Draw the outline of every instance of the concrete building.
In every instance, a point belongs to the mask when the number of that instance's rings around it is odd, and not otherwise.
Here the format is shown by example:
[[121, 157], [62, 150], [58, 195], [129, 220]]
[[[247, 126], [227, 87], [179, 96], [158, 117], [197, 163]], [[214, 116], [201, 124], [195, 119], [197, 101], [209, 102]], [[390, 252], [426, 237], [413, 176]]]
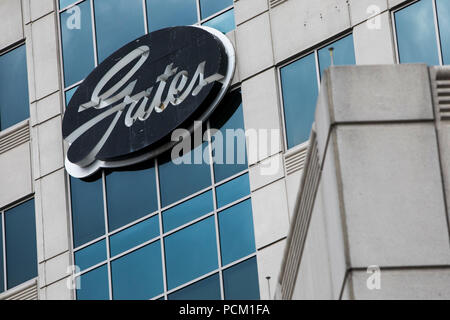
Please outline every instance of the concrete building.
[[[450, 256], [449, 238], [450, 168], [448, 91], [450, 51], [450, 39], [446, 33], [450, 19], [450, 5], [447, 0], [210, 0], [0, 0], [0, 271], [0, 299], [179, 299], [213, 297], [219, 299], [268, 299], [449, 298]], [[229, 94], [207, 124], [220, 130], [243, 129], [271, 136], [260, 143], [247, 139], [247, 155], [244, 163], [173, 166], [163, 155], [141, 166], [116, 170], [106, 170], [86, 180], [70, 177], [63, 166], [69, 145], [62, 138], [62, 121], [67, 104], [84, 78], [113, 52], [137, 38], [158, 29], [178, 25], [206, 25], [224, 32], [234, 45], [237, 63]], [[211, 135], [201, 148], [211, 154]], [[381, 290], [374, 279], [381, 269]]]

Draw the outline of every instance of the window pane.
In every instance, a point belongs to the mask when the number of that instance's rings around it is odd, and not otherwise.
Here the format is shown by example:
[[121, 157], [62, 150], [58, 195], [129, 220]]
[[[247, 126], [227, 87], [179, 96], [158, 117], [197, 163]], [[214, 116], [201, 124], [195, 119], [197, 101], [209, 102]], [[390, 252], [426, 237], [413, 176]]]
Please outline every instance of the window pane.
[[310, 135], [311, 128], [313, 123], [318, 93], [318, 88], [314, 54], [309, 55], [286, 66], [281, 69], [281, 74], [282, 90], [284, 106], [284, 111], [288, 148], [291, 148], [308, 140]]
[[112, 262], [112, 272], [113, 298], [118, 300], [133, 299], [140, 300], [149, 299], [163, 292], [163, 280], [161, 256], [161, 248], [160, 241], [153, 243]]
[[169, 290], [212, 271], [218, 267], [217, 250], [215, 227], [214, 217], [210, 217], [165, 238], [166, 261], [168, 288]]
[[86, 182], [79, 179], [71, 178], [72, 220], [73, 227], [74, 247], [76, 248], [105, 234], [105, 223], [103, 201], [102, 181], [101, 178], [91, 182]]
[[353, 65], [356, 63], [355, 60], [354, 46], [353, 39], [353, 35], [349, 35], [319, 50], [318, 52], [320, 71], [321, 77], [324, 70], [330, 67], [331, 63], [331, 59], [330, 55], [329, 48], [333, 47], [333, 57], [334, 65]]
[[75, 252], [75, 263], [80, 269], [82, 271], [99, 263], [106, 260], [106, 243], [105, 239], [95, 243], [81, 250]]
[[78, 88], [78, 86], [76, 87], [71, 89], [65, 92], [66, 106], [66, 108], [69, 104], [69, 103], [75, 92]]
[[233, 0], [200, 0], [201, 13], [202, 19], [204, 19], [228, 7], [232, 5], [233, 5]]
[[143, 7], [142, 0], [94, 0], [96, 25], [97, 45], [99, 63], [125, 44], [126, 44], [145, 34]]
[[86, 1], [60, 14], [60, 19], [63, 55], [65, 87], [66, 87], [84, 79], [94, 67], [94, 55], [92, 35], [91, 10], [90, 1]]
[[219, 208], [239, 199], [244, 197], [250, 194], [250, 188], [248, 174], [245, 174], [226, 183], [216, 188], [217, 203], [217, 207]]
[[252, 258], [237, 265], [225, 270], [223, 273], [225, 300], [259, 300], [260, 298], [259, 292], [258, 275], [256, 260], [256, 258]]
[[203, 153], [208, 152], [206, 143], [205, 143], [182, 157], [182, 159], [187, 163], [176, 164], [170, 160], [170, 153], [161, 158], [159, 167], [161, 196], [162, 205], [163, 207], [182, 199], [211, 185], [210, 166], [201, 158], [200, 159], [201, 164], [195, 164], [195, 153], [199, 154], [200, 157], [203, 157]]
[[450, 64], [450, 33], [448, 32], [450, 29], [450, 2], [447, 0], [437, 0], [436, 4], [437, 8], [439, 24], [441, 43], [442, 52], [443, 56], [443, 64]]
[[163, 213], [163, 219], [164, 233], [169, 231], [204, 215], [214, 210], [212, 192], [208, 191], [168, 210]]
[[28, 86], [27, 74], [26, 53], [25, 45], [23, 45], [7, 53], [0, 56], [0, 130], [3, 130], [28, 118], [29, 118], [29, 109]]
[[172, 294], [168, 295], [168, 300], [221, 300], [220, 283], [220, 279], [218, 274], [215, 274], [205, 279], [195, 283]]
[[3, 248], [3, 238], [2, 215], [0, 212], [0, 293], [4, 291], [4, 275]]
[[157, 215], [126, 229], [110, 237], [110, 248], [112, 257], [136, 246], [152, 239], [159, 236], [159, 219]]
[[255, 246], [251, 200], [247, 200], [219, 213], [219, 224], [221, 249], [222, 265], [226, 265], [234, 261], [244, 257], [254, 252], [255, 250]]
[[399, 55], [401, 63], [425, 63], [429, 65], [438, 65], [439, 61], [435, 30], [432, 0], [421, 0], [395, 13], [395, 20]]
[[12, 288], [37, 276], [37, 257], [36, 238], [35, 215], [34, 198], [5, 212], [5, 231], [6, 253], [7, 281], [8, 289]]
[[59, 9], [63, 9], [72, 4], [76, 2], [78, 0], [59, 0]]
[[76, 290], [77, 300], [109, 300], [109, 289], [108, 280], [107, 265], [102, 266], [82, 275], [80, 281], [80, 288]]
[[196, 0], [147, 0], [147, 11], [149, 32], [168, 27], [183, 25], [191, 25], [197, 23], [197, 9]]
[[204, 23], [203, 25], [211, 27], [216, 29], [220, 31], [225, 34], [235, 29], [235, 26], [234, 9], [232, 9], [228, 11]]
[[141, 170], [134, 170], [122, 171], [116, 170], [108, 173], [106, 177], [107, 204], [108, 208], [109, 230], [111, 231], [123, 226], [149, 214], [158, 210], [156, 190], [156, 185], [155, 170], [153, 166], [149, 168]]
[[248, 169], [247, 161], [245, 137], [243, 113], [242, 108], [242, 100], [240, 91], [233, 91], [227, 95], [211, 119], [211, 128], [219, 129], [220, 133], [215, 134], [212, 138], [214, 163], [215, 181], [218, 182], [242, 171]]

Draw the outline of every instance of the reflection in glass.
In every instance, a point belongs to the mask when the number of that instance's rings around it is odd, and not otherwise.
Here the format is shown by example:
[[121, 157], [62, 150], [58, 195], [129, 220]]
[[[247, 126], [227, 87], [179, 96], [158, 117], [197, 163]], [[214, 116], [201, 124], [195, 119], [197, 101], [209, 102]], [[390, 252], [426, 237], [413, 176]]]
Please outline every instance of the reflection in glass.
[[109, 293], [108, 276], [107, 267], [108, 266], [104, 265], [84, 274], [80, 278], [80, 282], [81, 286], [76, 291], [77, 300], [109, 300]]
[[437, 0], [436, 2], [437, 10], [439, 25], [440, 32], [441, 46], [443, 58], [443, 64], [450, 64], [450, 32], [449, 34], [450, 26], [450, 1], [446, 0]]
[[394, 13], [396, 27], [398, 48], [400, 63], [425, 63], [429, 65], [438, 65], [439, 61], [434, 21], [432, 0], [422, 0]]
[[238, 264], [223, 271], [225, 299], [228, 300], [260, 300], [256, 258], [254, 257]]
[[218, 267], [217, 249], [215, 227], [214, 217], [210, 217], [171, 235], [165, 238], [165, 248], [168, 290], [172, 289], [214, 270]]
[[112, 231], [149, 214], [156, 211], [158, 207], [156, 189], [155, 169], [153, 166], [147, 169], [137, 170], [129, 170], [124, 171], [115, 170], [108, 173], [106, 177], [106, 184], [109, 230]]
[[234, 9], [232, 9], [204, 23], [203, 25], [211, 27], [216, 29], [220, 31], [225, 34], [235, 29], [236, 28], [235, 23], [234, 13]]
[[291, 148], [308, 140], [314, 118], [318, 89], [317, 79], [314, 54], [313, 53], [286, 66], [281, 69], [281, 77], [284, 108], [284, 114], [288, 148]]
[[[170, 159], [170, 153], [167, 154], [160, 159], [159, 171], [160, 181], [161, 201], [163, 207], [182, 199], [211, 185], [210, 167], [209, 164], [203, 161], [203, 154], [208, 152], [207, 147], [208, 149], [207, 143], [204, 143], [183, 156], [182, 159], [184, 163], [176, 164]], [[201, 164], [196, 164], [195, 154], [197, 154]]]
[[323, 75], [323, 71], [330, 67], [331, 63], [331, 58], [329, 48], [333, 47], [333, 61], [335, 66], [344, 65], [353, 65], [356, 63], [355, 58], [353, 38], [352, 34], [349, 35], [323, 48], [318, 51], [320, 73], [321, 77]]
[[129, 42], [145, 34], [144, 18], [143, 9], [143, 4], [142, 0], [94, 0], [95, 15], [96, 23], [96, 32], [98, 56], [99, 63], [120, 48]]
[[186, 25], [191, 25], [197, 23], [197, 9], [196, 0], [147, 0], [147, 7], [148, 27], [150, 32], [167, 27]]
[[29, 107], [28, 85], [27, 74], [26, 53], [25, 44], [0, 56], [0, 130], [3, 130], [20, 122], [28, 118], [29, 118]]
[[218, 274], [214, 274], [214, 275], [188, 286], [169, 295], [168, 296], [168, 300], [221, 300], [220, 283], [220, 279]]
[[105, 239], [95, 243], [81, 250], [75, 252], [75, 263], [80, 269], [82, 271], [99, 263], [106, 260], [106, 243]]
[[37, 257], [36, 234], [34, 198], [13, 208], [5, 212], [5, 234], [6, 256], [7, 282], [8, 289], [12, 288], [37, 276]]
[[69, 9], [61, 13], [60, 18], [61, 33], [63, 57], [64, 69], [64, 76], [65, 88], [77, 82], [82, 80], [91, 72], [94, 67], [94, 54], [92, 34], [91, 9], [89, 1], [84, 1], [78, 5], [79, 11], [74, 8]]
[[137, 224], [115, 234], [110, 237], [110, 249], [112, 257], [136, 246], [159, 236], [159, 219], [158, 214]]
[[70, 177], [71, 185], [72, 220], [73, 230], [73, 234], [74, 248], [80, 246], [105, 234], [105, 222], [103, 202], [102, 180], [99, 178], [90, 182]]
[[246, 196], [250, 194], [250, 189], [248, 173], [243, 175], [217, 187], [216, 190], [217, 203], [217, 207], [220, 208], [230, 203]]
[[212, 192], [208, 191], [176, 206], [167, 210], [163, 214], [163, 222], [164, 232], [167, 232], [204, 215], [213, 211], [214, 209], [213, 203]]
[[248, 168], [247, 161], [245, 136], [241, 92], [237, 90], [228, 94], [217, 109], [210, 120], [212, 129], [217, 129], [221, 132], [212, 136], [212, 141], [215, 181], [219, 182]]
[[163, 292], [163, 280], [161, 256], [161, 249], [160, 240], [126, 255], [112, 262], [111, 266], [112, 272], [113, 299], [120, 300], [133, 300], [137, 299], [147, 300]]
[[226, 265], [234, 261], [244, 257], [254, 252], [255, 248], [253, 222], [251, 203], [251, 200], [247, 200], [240, 203], [219, 213], [219, 229], [221, 248], [222, 265]]
[[202, 19], [204, 19], [228, 7], [233, 5], [233, 0], [200, 0], [200, 6]]

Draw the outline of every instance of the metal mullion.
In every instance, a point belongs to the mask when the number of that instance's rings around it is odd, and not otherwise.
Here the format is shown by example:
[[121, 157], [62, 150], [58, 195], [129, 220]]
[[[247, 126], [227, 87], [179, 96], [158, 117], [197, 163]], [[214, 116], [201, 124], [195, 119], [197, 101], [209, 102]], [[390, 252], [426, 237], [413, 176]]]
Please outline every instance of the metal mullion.
[[78, 86], [83, 83], [84, 79], [82, 80], [81, 80], [75, 83], [70, 85], [70, 86], [64, 88], [64, 92], [66, 92]]
[[217, 273], [219, 273], [220, 269], [214, 269], [214, 270], [202, 275], [203, 276], [198, 277], [170, 290], [167, 291], [167, 295], [171, 295], [170, 294], [180, 290], [189, 286], [193, 284], [203, 280]]
[[94, 4], [94, 0], [88, 0], [90, 1], [91, 13], [91, 19], [92, 35], [94, 55], [94, 59], [95, 67], [99, 66], [98, 65], [98, 55], [97, 48], [96, 29], [95, 15]]
[[215, 181], [213, 160], [212, 149], [212, 139], [211, 134], [210, 123], [208, 120], [207, 125], [208, 148], [209, 148], [208, 152], [210, 163], [211, 182], [213, 195], [213, 201], [214, 215], [216, 234], [217, 257], [218, 259], [219, 272], [220, 286], [221, 298], [223, 301], [225, 297], [224, 294], [223, 278], [222, 271], [221, 248], [220, 239], [219, 226], [217, 208], [216, 194], [215, 185]]
[[249, 173], [249, 169], [245, 169], [227, 178], [222, 180], [219, 182], [215, 183], [216, 188], [217, 187], [226, 184], [226, 183], [231, 181], [235, 179], [240, 177], [241, 176], [246, 174]]
[[[284, 96], [283, 95], [282, 81], [281, 72], [282, 66], [281, 66], [277, 68], [278, 82], [277, 80], [280, 94], [279, 95], [281, 111], [282, 126], [284, 149], [285, 153], [288, 149], [289, 151], [287, 137], [287, 132], [285, 116]], [[259, 156], [258, 147], [256, 151], [257, 153], [256, 158], [258, 161]], [[291, 61], [292, 64], [295, 61]]]
[[[57, 1], [58, 8], [58, 12], [61, 13], [67, 10], [80, 4], [86, 0], [84, 0], [79, 0], [74, 3], [67, 6], [61, 9], [60, 7], [59, 9], [59, 1]], [[90, 0], [87, 0], [88, 1]]]
[[0, 211], [1, 216], [2, 232], [2, 239], [3, 259], [3, 266], [4, 284], [4, 291], [7, 291], [7, 276], [6, 257], [6, 239], [5, 220], [5, 211], [1, 212]]
[[434, 0], [432, 1], [433, 11], [434, 21], [436, 36], [437, 46], [438, 50], [439, 62], [441, 66], [444, 64], [443, 61], [443, 56], [441, 42], [440, 32], [438, 16], [437, 11], [437, 7], [436, 0]]
[[393, 33], [394, 42], [394, 46], [396, 62], [398, 64], [400, 63], [400, 59], [398, 43], [396, 26], [395, 13], [397, 11], [392, 11], [391, 14], [391, 21]]
[[[70, 255], [72, 260], [71, 261], [72, 266], [76, 266], [75, 261], [74, 238], [73, 225], [72, 208], [71, 187], [71, 182], [70, 177], [67, 172], [65, 173], [67, 180], [67, 193], [69, 205], [68, 204], [69, 216], [69, 235], [70, 239], [69, 239], [71, 251]], [[73, 290], [72, 288], [73, 294], [73, 296], [76, 300], [76, 286], [74, 286]], [[73, 273], [76, 270], [72, 270]]]
[[[320, 65], [318, 53], [318, 50], [314, 50], [315, 64], [316, 71], [316, 75], [317, 83], [319, 91], [321, 86], [320, 85], [321, 80], [320, 69]], [[331, 63], [330, 61], [330, 65], [331, 67]]]
[[197, 196], [207, 192], [210, 190], [211, 190], [211, 186], [210, 186], [191, 194], [188, 196], [173, 203], [162, 208], [161, 207], [161, 211], [165, 211], [185, 202], [190, 200], [196, 197]]
[[78, 273], [75, 274], [74, 277], [77, 278], [94, 270], [107, 264], [107, 261], [102, 261], [98, 263], [97, 263], [94, 265], [87, 268], [83, 270]]
[[108, 236], [112, 236], [136, 225], [140, 223], [157, 215], [158, 215], [159, 211], [155, 211], [142, 217], [138, 219], [134, 220], [134, 221], [112, 231], [107, 234]]
[[73, 249], [74, 252], [77, 252], [86, 248], [93, 244], [94, 244], [102, 240], [107, 236], [106, 232], [105, 230], [105, 234], [81, 245], [76, 248]]
[[228, 7], [223, 9], [222, 10], [217, 12], [212, 15], [208, 16], [208, 17], [201, 20], [200, 21], [201, 25], [202, 24], [215, 18], [226, 12], [231, 10], [234, 9], [234, 5], [232, 5]]
[[201, 18], [201, 16], [200, 1], [201, 0], [196, 0], [197, 10], [197, 24], [201, 24], [200, 23], [202, 19]]
[[159, 175], [159, 166], [157, 158], [156, 157], [154, 163], [155, 171], [155, 175], [157, 195], [158, 208], [159, 222], [160, 235], [159, 236], [160, 240], [161, 256], [162, 265], [163, 279], [163, 291], [164, 289], [163, 295], [165, 300], [167, 300], [167, 277], [166, 268], [165, 253], [165, 249], [163, 229], [162, 219], [161, 200], [160, 192]]
[[148, 34], [149, 31], [148, 26], [147, 8], [146, 0], [142, 0], [143, 7], [143, 11], [144, 21], [145, 34]]
[[160, 240], [160, 236], [157, 236], [140, 244], [133, 247], [120, 253], [115, 255], [115, 256], [110, 257], [110, 260], [113, 261], [122, 258], [122, 257], [134, 252], [144, 247]]
[[[105, 235], [109, 234], [108, 218], [107, 203], [106, 183], [106, 179], [105, 172], [103, 169], [102, 174], [102, 181], [104, 212], [105, 231]], [[110, 251], [109, 242], [109, 238], [107, 235], [105, 238], [106, 244], [107, 256], [106, 254], [107, 260], [108, 277], [109, 289], [109, 299], [112, 300], [112, 287], [111, 272]]]
[[163, 236], [166, 237], [178, 232], [191, 226], [214, 215], [214, 211], [211, 211], [197, 218], [186, 223], [175, 228], [170, 230], [170, 231], [164, 233]]
[[217, 210], [218, 214], [219, 213], [226, 210], [230, 208], [247, 200], [251, 199], [251, 193], [247, 195], [232, 202], [218, 209]]

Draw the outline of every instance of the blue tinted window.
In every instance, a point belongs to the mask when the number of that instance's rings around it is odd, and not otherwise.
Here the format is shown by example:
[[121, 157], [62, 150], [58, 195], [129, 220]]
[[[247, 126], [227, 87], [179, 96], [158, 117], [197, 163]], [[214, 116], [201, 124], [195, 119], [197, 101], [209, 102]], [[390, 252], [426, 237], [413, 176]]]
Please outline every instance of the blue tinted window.
[[250, 194], [250, 188], [248, 174], [245, 174], [226, 183], [216, 188], [217, 206], [219, 208], [239, 199], [244, 197]]
[[233, 0], [200, 0], [200, 4], [201, 12], [202, 19], [204, 19], [232, 5], [233, 5]]
[[109, 291], [108, 278], [107, 265], [102, 266], [82, 275], [80, 279], [80, 288], [76, 290], [77, 300], [109, 300]]
[[66, 107], [68, 106], [71, 99], [78, 88], [79, 87], [74, 87], [76, 88], [73, 88], [65, 92], [66, 106]]
[[[214, 165], [215, 181], [218, 182], [242, 171], [248, 169], [247, 161], [245, 139], [244, 124], [241, 95], [240, 91], [233, 91], [227, 95], [211, 119], [211, 128], [220, 130], [220, 134], [213, 135], [212, 140]], [[222, 142], [220, 137], [224, 137]]]
[[110, 244], [111, 256], [114, 256], [152, 239], [159, 236], [159, 219], [157, 215], [153, 217], [148, 219], [111, 236], [110, 239]]
[[153, 167], [142, 170], [112, 171], [106, 177], [106, 186], [108, 211], [109, 229], [111, 231], [132, 222], [137, 219], [156, 211], [158, 207], [156, 191], [155, 169]]
[[118, 300], [133, 299], [149, 299], [163, 292], [163, 279], [161, 257], [161, 246], [159, 241], [151, 244], [133, 252], [112, 262], [112, 274], [113, 298]]
[[222, 264], [226, 265], [234, 261], [244, 257], [254, 252], [255, 248], [251, 200], [247, 200], [238, 204], [219, 213], [219, 223], [221, 250]]
[[3, 248], [3, 234], [2, 219], [2, 215], [0, 212], [0, 293], [4, 291], [4, 275]]
[[440, 33], [441, 42], [441, 46], [443, 58], [443, 64], [450, 64], [450, 33], [448, 32], [450, 29], [450, 2], [447, 0], [438, 0], [436, 1], [438, 17]]
[[62, 9], [63, 9], [72, 4], [76, 2], [78, 0], [59, 0], [59, 8]]
[[205, 26], [208, 26], [216, 29], [222, 32], [223, 33], [227, 33], [235, 29], [235, 25], [234, 10], [232, 9], [204, 23]]
[[103, 201], [102, 181], [101, 178], [91, 182], [86, 182], [79, 179], [71, 178], [71, 193], [73, 234], [74, 246], [76, 248], [105, 234], [105, 223]]
[[82, 271], [99, 263], [106, 260], [106, 243], [105, 239], [95, 243], [81, 250], [75, 252], [75, 263], [80, 269]]
[[225, 299], [230, 300], [259, 300], [260, 298], [259, 291], [258, 276], [256, 258], [252, 258], [223, 271], [223, 275], [224, 285]]
[[167, 27], [183, 25], [191, 25], [197, 22], [197, 9], [196, 0], [147, 0], [147, 11], [149, 32], [150, 32]]
[[7, 283], [8, 289], [16, 286], [37, 276], [37, 257], [36, 238], [35, 217], [34, 200], [30, 200], [5, 212], [6, 268], [7, 266]]
[[96, 26], [97, 42], [98, 58], [100, 63], [102, 61], [122, 46], [145, 34], [143, 7], [142, 0], [94, 0]]
[[399, 57], [401, 63], [425, 63], [429, 65], [438, 65], [439, 63], [437, 44], [435, 30], [432, 0], [421, 0], [395, 13], [395, 19]]
[[212, 191], [208, 191], [168, 210], [163, 213], [163, 221], [164, 231], [167, 232], [182, 225], [186, 223], [202, 216], [214, 210], [212, 195]]
[[0, 130], [5, 129], [30, 117], [29, 116], [28, 82], [27, 77], [26, 50], [25, 45], [23, 45], [7, 53], [0, 56]]
[[168, 290], [172, 289], [180, 285], [212, 271], [218, 267], [216, 238], [214, 217], [210, 217], [165, 238], [165, 243], [166, 265], [167, 272]]
[[[203, 153], [207, 152], [207, 144], [205, 143], [181, 157], [186, 163], [176, 164], [170, 160], [170, 153], [162, 158], [159, 166], [160, 184], [162, 206], [164, 207], [168, 205], [184, 198], [191, 194], [201, 190], [211, 185], [210, 167], [203, 159]], [[199, 154], [201, 164], [196, 164], [194, 153]]]
[[320, 71], [321, 76], [324, 70], [330, 67], [331, 63], [331, 58], [329, 50], [333, 46], [333, 57], [334, 65], [354, 65], [355, 63], [354, 45], [353, 40], [353, 35], [349, 35], [319, 50], [318, 52]]
[[66, 87], [84, 79], [94, 67], [94, 53], [92, 35], [91, 10], [89, 1], [85, 1], [77, 6], [69, 9], [61, 13], [61, 32], [64, 68], [64, 78]]
[[309, 55], [286, 66], [281, 69], [281, 77], [284, 106], [284, 112], [288, 149], [308, 140], [314, 118], [318, 89], [317, 79], [314, 54]]
[[168, 300], [221, 300], [220, 283], [220, 279], [218, 274], [215, 274], [205, 279], [195, 283], [187, 287], [173, 293], [168, 296]]

